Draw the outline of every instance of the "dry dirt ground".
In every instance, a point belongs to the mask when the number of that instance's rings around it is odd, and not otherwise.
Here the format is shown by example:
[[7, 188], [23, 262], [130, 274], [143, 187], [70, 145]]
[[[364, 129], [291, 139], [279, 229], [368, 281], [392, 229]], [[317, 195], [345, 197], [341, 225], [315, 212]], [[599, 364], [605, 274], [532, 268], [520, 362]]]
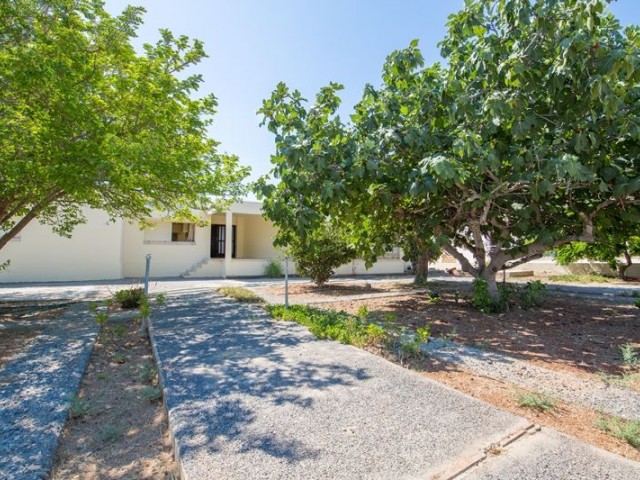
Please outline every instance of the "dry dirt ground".
[[137, 337], [137, 321], [129, 320], [104, 325], [98, 337], [78, 395], [72, 404], [70, 419], [63, 432], [57, 453], [52, 480], [132, 479], [171, 479], [178, 478], [172, 443], [168, 433], [166, 413], [162, 405], [157, 373], [148, 339]]
[[[486, 349], [544, 367], [598, 380], [613, 382], [626, 388], [640, 391], [640, 372], [624, 367], [620, 346], [628, 343], [640, 348], [640, 310], [632, 305], [608, 303], [582, 298], [565, 298], [552, 295], [542, 308], [528, 310], [512, 305], [509, 311], [501, 314], [483, 314], [469, 305], [465, 298], [470, 294], [470, 285], [443, 283], [432, 284], [429, 290], [437, 290], [439, 297], [432, 301], [424, 287], [415, 287], [408, 283], [393, 281], [369, 284], [363, 282], [333, 282], [320, 289], [309, 283], [290, 285], [289, 302], [294, 303], [322, 302], [315, 306], [356, 314], [363, 305], [367, 307], [369, 320], [382, 320], [392, 318], [397, 325], [415, 328], [431, 324], [431, 336], [448, 338], [467, 345]], [[640, 461], [640, 451], [600, 430], [595, 425], [601, 415], [597, 412], [581, 406], [559, 402], [553, 410], [544, 413], [518, 405], [517, 396], [523, 390], [505, 382], [472, 373], [452, 364], [448, 364], [429, 357], [424, 357], [410, 365], [428, 377], [540, 424], [548, 426], [613, 452]], [[257, 294], [284, 296], [283, 287], [253, 288]], [[356, 295], [366, 295], [372, 298], [344, 299]], [[376, 296], [391, 293], [395, 296]]]

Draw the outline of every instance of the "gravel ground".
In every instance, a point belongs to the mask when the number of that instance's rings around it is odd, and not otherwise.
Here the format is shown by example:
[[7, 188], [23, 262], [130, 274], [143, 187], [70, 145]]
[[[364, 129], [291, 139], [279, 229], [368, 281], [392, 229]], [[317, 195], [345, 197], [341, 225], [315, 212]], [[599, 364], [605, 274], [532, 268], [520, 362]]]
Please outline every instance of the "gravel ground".
[[0, 373], [0, 473], [0, 478], [16, 480], [44, 479], [48, 477], [53, 461], [59, 437], [67, 419], [71, 398], [76, 394], [84, 371], [87, 365], [99, 327], [87, 310], [86, 305], [76, 304], [60, 316], [49, 320], [45, 329], [33, 342], [28, 349], [7, 363]]
[[441, 360], [458, 364], [475, 373], [514, 384], [533, 391], [545, 393], [553, 397], [567, 402], [574, 403], [628, 419], [640, 419], [640, 393], [630, 390], [608, 385], [603, 382], [595, 382], [566, 373], [547, 369], [503, 355], [460, 345], [454, 342], [435, 339], [421, 346], [424, 352]]

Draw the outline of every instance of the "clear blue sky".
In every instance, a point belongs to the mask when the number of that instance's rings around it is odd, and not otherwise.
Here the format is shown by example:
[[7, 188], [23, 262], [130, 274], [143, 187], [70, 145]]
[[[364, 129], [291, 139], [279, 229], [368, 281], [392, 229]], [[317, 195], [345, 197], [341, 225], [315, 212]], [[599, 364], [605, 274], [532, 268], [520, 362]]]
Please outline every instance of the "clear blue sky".
[[[184, 34], [204, 41], [208, 57], [192, 71], [204, 76], [203, 94], [212, 92], [218, 97], [219, 107], [210, 135], [220, 142], [220, 150], [238, 155], [242, 164], [252, 166], [252, 180], [270, 170], [269, 156], [274, 150], [273, 136], [264, 128], [259, 127], [260, 119], [255, 113], [280, 80], [301, 91], [306, 98], [312, 99], [320, 87], [332, 80], [344, 84], [343, 111], [348, 114], [359, 98], [365, 83], [379, 84], [382, 65], [386, 56], [394, 50], [406, 47], [412, 39], [419, 39], [421, 50], [428, 64], [440, 59], [437, 43], [444, 38], [447, 16], [463, 7], [462, 0], [182, 0], [106, 0], [107, 9], [113, 14], [119, 13], [128, 4], [143, 6], [148, 10], [138, 36], [140, 43], [157, 41], [159, 28], [167, 28], [177, 35]], [[640, 24], [640, 0], [617, 0], [610, 7], [623, 24]]]

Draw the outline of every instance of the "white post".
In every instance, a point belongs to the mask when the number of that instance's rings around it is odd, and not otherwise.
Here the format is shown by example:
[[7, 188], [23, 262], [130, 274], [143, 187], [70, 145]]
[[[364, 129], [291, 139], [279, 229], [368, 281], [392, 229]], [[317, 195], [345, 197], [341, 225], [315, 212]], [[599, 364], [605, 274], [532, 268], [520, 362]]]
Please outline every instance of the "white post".
[[285, 307], [287, 310], [289, 306], [288, 295], [288, 263], [289, 257], [285, 255]]
[[230, 211], [226, 211], [225, 238], [225, 252], [224, 261], [223, 278], [227, 278], [231, 270], [232, 251], [233, 245], [232, 246], [233, 238], [232, 234], [233, 232], [233, 215]]

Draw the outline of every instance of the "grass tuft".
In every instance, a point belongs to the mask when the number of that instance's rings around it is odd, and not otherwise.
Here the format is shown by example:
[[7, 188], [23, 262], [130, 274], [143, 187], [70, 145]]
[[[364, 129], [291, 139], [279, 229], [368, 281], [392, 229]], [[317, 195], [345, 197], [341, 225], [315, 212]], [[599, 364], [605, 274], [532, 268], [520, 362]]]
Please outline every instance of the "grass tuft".
[[548, 277], [552, 281], [558, 282], [581, 283], [607, 283], [611, 281], [611, 277], [606, 276], [598, 274], [563, 274], [561, 275], [555, 275]]
[[556, 406], [556, 400], [545, 394], [541, 394], [533, 392], [522, 392], [517, 394], [517, 402], [519, 406], [534, 409], [543, 412], [552, 411]]
[[640, 450], [640, 420], [626, 420], [616, 417], [609, 417], [609, 418], [602, 416], [596, 423], [596, 427], [608, 433], [614, 437], [626, 442], [633, 447]]
[[241, 287], [222, 287], [217, 290], [219, 294], [232, 298], [237, 301], [245, 303], [264, 303], [264, 299], [258, 295], [251, 291], [245, 288]]

